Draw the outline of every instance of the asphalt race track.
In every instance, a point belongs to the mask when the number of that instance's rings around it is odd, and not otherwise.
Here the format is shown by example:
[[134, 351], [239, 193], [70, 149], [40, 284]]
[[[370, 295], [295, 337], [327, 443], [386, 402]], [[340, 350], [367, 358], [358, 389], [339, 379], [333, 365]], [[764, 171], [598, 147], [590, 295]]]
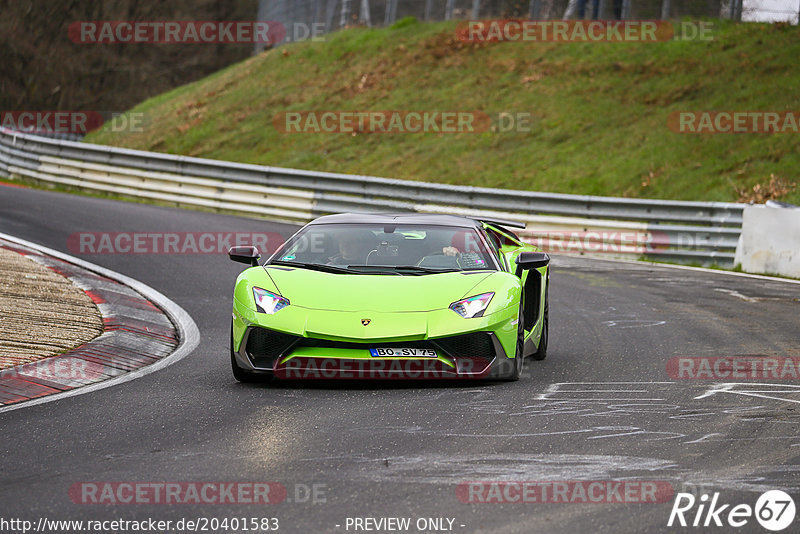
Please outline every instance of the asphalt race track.
[[[667, 482], [677, 492], [719, 494], [720, 503], [753, 505], [763, 491], [782, 488], [797, 500], [800, 483], [800, 380], [747, 381], [719, 388], [710, 380], [672, 380], [666, 370], [668, 359], [681, 356], [800, 356], [800, 285], [687, 270], [559, 256], [553, 260], [550, 351], [546, 361], [527, 361], [521, 381], [514, 383], [276, 383], [242, 386], [231, 376], [227, 346], [233, 282], [241, 267], [221, 255], [81, 255], [89, 261], [143, 281], [172, 299], [191, 315], [202, 333], [199, 348], [172, 366], [128, 383], [84, 395], [0, 414], [0, 516], [27, 519], [146, 519], [278, 517], [282, 532], [347, 532], [347, 517], [450, 518], [454, 532], [675, 532], [700, 529], [667, 528], [672, 503], [463, 503], [456, 494], [460, 483], [471, 481], [554, 481], [628, 479]], [[289, 225], [20, 188], [0, 187], [0, 231], [68, 253], [67, 237], [75, 232], [270, 231], [292, 233]], [[287, 501], [273, 505], [223, 504], [85, 504], [73, 502], [68, 490], [80, 482], [163, 482], [168, 481], [276, 481], [287, 487]], [[753, 520], [736, 532], [766, 532]], [[316, 486], [317, 499], [306, 496]]]

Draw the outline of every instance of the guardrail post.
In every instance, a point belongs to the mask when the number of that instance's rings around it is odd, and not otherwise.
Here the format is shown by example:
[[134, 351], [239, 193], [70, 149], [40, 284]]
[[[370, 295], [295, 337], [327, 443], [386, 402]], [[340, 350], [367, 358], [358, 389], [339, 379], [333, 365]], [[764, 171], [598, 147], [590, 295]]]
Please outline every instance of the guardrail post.
[[538, 20], [540, 16], [541, 0], [530, 0], [529, 7], [529, 20]]
[[661, 19], [666, 20], [670, 18], [671, 16], [671, 0], [663, 0], [662, 5]]

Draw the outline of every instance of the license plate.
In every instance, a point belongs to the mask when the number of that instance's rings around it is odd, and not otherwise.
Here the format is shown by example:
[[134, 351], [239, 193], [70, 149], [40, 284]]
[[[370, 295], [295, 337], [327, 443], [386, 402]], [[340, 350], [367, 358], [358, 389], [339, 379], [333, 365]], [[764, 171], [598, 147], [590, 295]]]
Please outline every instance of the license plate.
[[372, 357], [400, 357], [433, 358], [437, 358], [437, 354], [435, 350], [431, 349], [409, 348], [370, 348], [370, 353]]

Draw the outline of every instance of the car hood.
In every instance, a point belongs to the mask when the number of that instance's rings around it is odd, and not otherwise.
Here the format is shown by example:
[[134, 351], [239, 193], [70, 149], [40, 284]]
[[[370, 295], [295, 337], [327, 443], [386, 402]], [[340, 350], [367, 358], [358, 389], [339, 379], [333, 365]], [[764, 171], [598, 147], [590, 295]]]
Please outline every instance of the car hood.
[[399, 312], [411, 312], [428, 311], [447, 308], [452, 302], [471, 295], [470, 290], [494, 273], [488, 271], [474, 272], [458, 272], [422, 275], [360, 275], [328, 273], [299, 268], [265, 267], [279, 292], [295, 306], [321, 310]]

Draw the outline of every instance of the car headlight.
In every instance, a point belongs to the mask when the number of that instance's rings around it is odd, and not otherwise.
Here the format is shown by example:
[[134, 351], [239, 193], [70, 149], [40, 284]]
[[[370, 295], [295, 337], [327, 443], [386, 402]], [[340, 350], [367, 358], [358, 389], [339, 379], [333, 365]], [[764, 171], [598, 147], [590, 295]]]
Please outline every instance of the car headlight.
[[482, 317], [490, 302], [495, 293], [491, 292], [469, 297], [450, 304], [450, 309], [465, 318], [471, 318]]
[[253, 294], [257, 312], [269, 314], [273, 314], [289, 305], [291, 301], [281, 296], [257, 287], [253, 287]]

